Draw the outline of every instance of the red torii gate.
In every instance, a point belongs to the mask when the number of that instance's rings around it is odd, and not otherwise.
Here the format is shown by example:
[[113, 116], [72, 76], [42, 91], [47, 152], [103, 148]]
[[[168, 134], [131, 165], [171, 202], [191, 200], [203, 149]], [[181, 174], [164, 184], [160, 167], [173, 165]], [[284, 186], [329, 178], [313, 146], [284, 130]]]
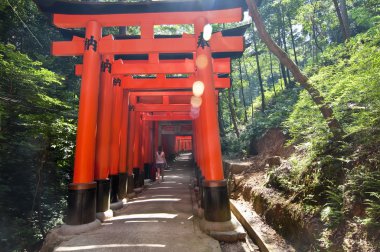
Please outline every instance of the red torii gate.
[[192, 148], [192, 140], [191, 136], [176, 136], [175, 143], [176, 144], [175, 148], [177, 152], [186, 151], [190, 151]]
[[[106, 212], [109, 208], [109, 176], [116, 196], [124, 197], [127, 193], [126, 180], [131, 178], [131, 169], [135, 167], [141, 169], [143, 161], [142, 154], [153, 150], [143, 150], [154, 137], [148, 132], [154, 132], [157, 137], [157, 129], [151, 121], [159, 121], [157, 112], [167, 112], [166, 119], [185, 118], [183, 113], [191, 110], [190, 104], [171, 104], [164, 95], [162, 104], [149, 104], [139, 103], [132, 91], [140, 90], [189, 89], [196, 80], [202, 81], [205, 85], [202, 104], [198, 118], [192, 120], [195, 160], [202, 178], [204, 216], [207, 221], [222, 222], [230, 220], [230, 214], [227, 187], [223, 174], [215, 92], [215, 88], [229, 87], [229, 78], [218, 78], [215, 73], [229, 73], [228, 59], [213, 59], [211, 54], [230, 52], [241, 52], [245, 49], [243, 36], [224, 36], [222, 32], [214, 33], [210, 41], [205, 41], [202, 36], [203, 28], [210, 23], [225, 23], [242, 21], [244, 1], [219, 0], [199, 2], [152, 2], [147, 9], [146, 4], [130, 3], [84, 3], [61, 1], [37, 1], [42, 11], [53, 13], [53, 24], [60, 28], [85, 28], [85, 38], [74, 37], [72, 41], [52, 42], [52, 54], [58, 56], [83, 56], [83, 66], [76, 66], [76, 73], [82, 75], [73, 183], [69, 185], [68, 212], [66, 223], [72, 225], [86, 224], [95, 221], [95, 212]], [[193, 24], [195, 34], [185, 34], [179, 37], [155, 38], [153, 26], [164, 24]], [[102, 27], [139, 26], [142, 35], [138, 38], [116, 40], [111, 36], [102, 37]], [[148, 61], [115, 61], [114, 56], [120, 54], [148, 54]], [[160, 54], [177, 54], [188, 53], [193, 54], [193, 60], [160, 60]], [[130, 74], [157, 74], [152, 78], [135, 78]], [[163, 74], [190, 74], [185, 78], [171, 78]], [[142, 112], [153, 112], [153, 116]], [[148, 120], [156, 116], [155, 120]]]

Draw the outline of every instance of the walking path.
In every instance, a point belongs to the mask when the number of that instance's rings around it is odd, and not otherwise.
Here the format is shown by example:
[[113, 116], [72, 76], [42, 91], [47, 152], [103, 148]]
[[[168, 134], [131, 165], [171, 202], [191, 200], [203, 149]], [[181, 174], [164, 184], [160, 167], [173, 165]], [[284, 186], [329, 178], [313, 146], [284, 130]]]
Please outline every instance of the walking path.
[[183, 154], [171, 165], [170, 169], [165, 171], [165, 179], [162, 183], [155, 182], [147, 186], [145, 190], [135, 198], [128, 201], [123, 208], [115, 212], [113, 218], [103, 223], [101, 228], [77, 236], [60, 244], [54, 251], [167, 251], [184, 252], [189, 251], [206, 252], [221, 251], [219, 243], [215, 240], [200, 231], [197, 218], [193, 217], [192, 204], [192, 196], [189, 186], [192, 175], [192, 169], [188, 160], [188, 156]]

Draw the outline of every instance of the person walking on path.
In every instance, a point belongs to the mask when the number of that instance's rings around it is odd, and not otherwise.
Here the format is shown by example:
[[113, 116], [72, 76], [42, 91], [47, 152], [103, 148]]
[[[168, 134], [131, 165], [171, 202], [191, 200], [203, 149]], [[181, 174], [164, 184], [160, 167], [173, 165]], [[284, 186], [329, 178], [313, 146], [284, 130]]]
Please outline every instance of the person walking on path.
[[164, 168], [166, 164], [165, 152], [164, 154], [163, 149], [161, 145], [160, 147], [159, 145], [158, 150], [156, 153], [156, 166], [157, 170], [158, 182], [160, 182], [160, 174], [162, 177], [162, 181], [164, 181]]

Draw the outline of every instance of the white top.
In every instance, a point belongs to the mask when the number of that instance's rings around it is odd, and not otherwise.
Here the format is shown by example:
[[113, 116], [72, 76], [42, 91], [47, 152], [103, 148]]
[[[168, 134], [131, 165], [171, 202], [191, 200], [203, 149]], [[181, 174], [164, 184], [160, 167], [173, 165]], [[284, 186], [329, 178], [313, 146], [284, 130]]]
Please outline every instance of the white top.
[[156, 163], [163, 164], [161, 163], [165, 163], [165, 153], [162, 151], [160, 155], [157, 151], [156, 154]]

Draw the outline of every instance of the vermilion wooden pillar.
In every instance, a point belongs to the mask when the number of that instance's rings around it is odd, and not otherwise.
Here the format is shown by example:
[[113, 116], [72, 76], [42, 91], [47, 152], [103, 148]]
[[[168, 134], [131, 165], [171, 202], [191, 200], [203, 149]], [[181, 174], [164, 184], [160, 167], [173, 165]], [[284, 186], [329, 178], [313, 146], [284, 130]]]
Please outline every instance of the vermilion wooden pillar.
[[141, 177], [141, 169], [140, 164], [141, 166], [141, 159], [140, 161], [141, 155], [141, 134], [140, 136], [141, 131], [140, 120], [141, 122], [140, 116], [140, 112], [136, 112], [135, 115], [134, 137], [133, 150], [133, 166], [134, 182], [134, 186], [137, 187], [142, 187], [140, 175]]
[[194, 165], [196, 168], [197, 164], [197, 139], [196, 124], [194, 119], [192, 122], [193, 133], [192, 138], [193, 143], [191, 144], [193, 145], [192, 150]]
[[110, 151], [110, 169], [111, 191], [111, 203], [118, 202], [119, 198], [118, 199], [119, 181], [119, 168], [120, 146], [120, 135], [121, 123], [123, 99], [123, 91], [122, 87], [118, 85], [114, 85], [113, 90], [113, 98], [114, 96], [113, 103], [112, 117], [111, 138], [111, 143], [109, 151]]
[[152, 139], [153, 143], [152, 150], [152, 163], [156, 162], [156, 153], [158, 150], [159, 143], [158, 141], [159, 127], [159, 123], [158, 121], [154, 121], [153, 123], [152, 121], [152, 128], [153, 126], [152, 133]]
[[144, 168], [144, 162], [143, 157], [144, 153], [144, 149], [143, 144], [144, 146], [143, 139], [144, 141], [143, 137], [144, 129], [142, 117], [141, 113], [140, 112], [139, 118], [138, 131], [139, 129], [138, 137], [139, 135], [138, 156], [138, 166], [140, 170], [139, 175], [139, 184], [141, 188], [144, 184], [145, 175]]
[[120, 199], [127, 197], [127, 183], [128, 179], [127, 162], [127, 157], [128, 135], [128, 128], [129, 106], [129, 92], [126, 90], [123, 91], [122, 114], [121, 119], [120, 142], [120, 146], [119, 169], [119, 189], [118, 193]]
[[[138, 113], [134, 111], [132, 106], [130, 106], [129, 109], [128, 135], [128, 139], [127, 160], [127, 165], [128, 177], [127, 190], [127, 194], [131, 196], [134, 194], [134, 188], [133, 167], [133, 151], [135, 131], [135, 123], [136, 113]], [[131, 100], [133, 100], [134, 96], [130, 96]]]
[[198, 120], [199, 138], [199, 154], [200, 152], [199, 159], [199, 171], [200, 169], [199, 176], [199, 192], [201, 203], [200, 201], [200, 206], [203, 210], [204, 208], [204, 184], [205, 180], [206, 166], [208, 155], [206, 151], [206, 146], [208, 143], [205, 136], [206, 134], [205, 129], [206, 131], [206, 121], [205, 123], [206, 117], [205, 119], [204, 105], [202, 104], [200, 108]]
[[100, 78], [100, 86], [99, 101], [97, 125], [96, 149], [95, 166], [95, 178], [97, 185], [96, 212], [106, 212], [110, 206], [110, 182], [108, 177], [109, 175], [109, 153], [111, 126], [111, 119], [113, 95], [112, 96], [113, 89], [111, 72], [111, 68], [113, 61], [113, 57], [109, 55], [104, 55], [102, 61], [102, 66]]
[[82, 76], [79, 109], [77, 134], [75, 155], [73, 183], [69, 185], [68, 206], [68, 215], [65, 223], [71, 225], [76, 225], [89, 223], [95, 220], [96, 214], [96, 184], [94, 181], [95, 155], [96, 137], [96, 131], [98, 107], [99, 82], [100, 72], [100, 55], [97, 49], [97, 44], [101, 36], [101, 27], [96, 21], [91, 21], [87, 23], [85, 32], [86, 40], [84, 45], [85, 51], [83, 57], [83, 64], [84, 68]]
[[143, 120], [143, 135], [142, 133], [143, 141], [143, 164], [144, 168], [145, 178], [150, 178], [149, 174], [151, 162], [151, 157], [150, 159], [151, 153], [150, 153], [152, 142], [150, 137], [152, 135], [150, 134], [151, 130], [150, 126], [151, 122], [146, 120]]
[[162, 137], [160, 129], [160, 124], [157, 120], [155, 130], [156, 133], [155, 138], [156, 147], [155, 152], [158, 151], [158, 148], [161, 144], [162, 146]]
[[153, 156], [154, 152], [154, 139], [153, 137], [154, 123], [153, 121], [149, 121], [149, 132], [148, 153], [148, 161], [150, 165], [152, 165], [154, 160]]
[[[203, 186], [204, 214], [206, 221], [220, 222], [229, 221], [231, 218], [226, 180], [224, 179], [222, 161], [217, 112], [217, 107], [216, 103], [212, 61], [210, 46], [206, 43], [199, 43], [196, 52], [197, 78], [205, 84], [205, 88], [203, 96], [203, 102], [201, 108], [201, 113], [202, 127], [204, 130], [204, 136], [201, 137], [205, 140], [204, 151], [206, 161], [204, 170], [205, 180]], [[207, 22], [206, 18], [198, 18], [194, 26], [195, 34], [199, 37], [198, 41], [202, 41], [203, 29]]]
[[[206, 154], [204, 149], [207, 144], [204, 137], [205, 122], [206, 118], [204, 118], [204, 115], [206, 115], [202, 112], [204, 104], [203, 106], [204, 101], [203, 101], [201, 106], [199, 109], [198, 116], [195, 120], [198, 138], [198, 165], [200, 173], [200, 178], [199, 182], [201, 182], [201, 178], [204, 177], [205, 173]], [[198, 74], [197, 72], [196, 74], [196, 78], [199, 79]], [[202, 100], [204, 100], [204, 98], [202, 95]], [[197, 55], [193, 56], [196, 57], [196, 56]]]
[[150, 131], [151, 133], [151, 121], [144, 121], [146, 120], [142, 121], [146, 123], [145, 127], [144, 138], [145, 139], [144, 142], [144, 162], [145, 163], [149, 164], [150, 162], [150, 147], [152, 143], [151, 138]]

